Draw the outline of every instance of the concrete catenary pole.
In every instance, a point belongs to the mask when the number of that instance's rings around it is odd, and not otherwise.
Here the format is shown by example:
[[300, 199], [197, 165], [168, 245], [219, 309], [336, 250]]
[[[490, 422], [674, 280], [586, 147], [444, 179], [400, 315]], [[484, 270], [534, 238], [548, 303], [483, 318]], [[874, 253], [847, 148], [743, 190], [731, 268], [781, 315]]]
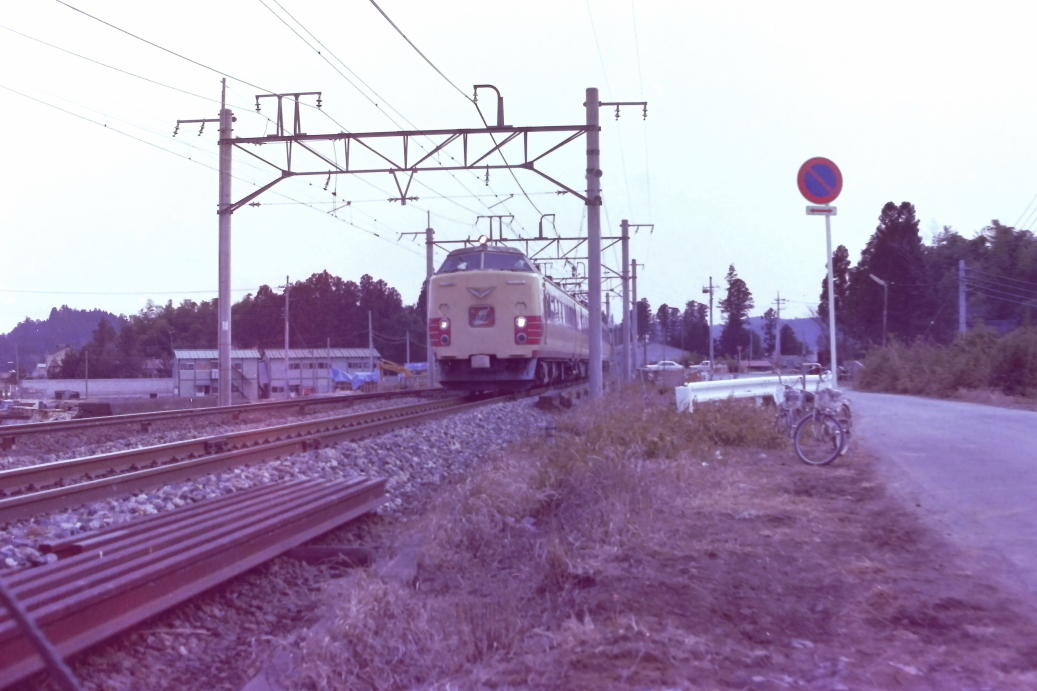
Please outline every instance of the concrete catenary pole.
[[600, 168], [599, 117], [600, 103], [597, 88], [587, 88], [586, 93], [587, 155], [587, 168], [586, 172], [587, 186], [588, 248], [588, 308], [590, 313], [589, 334], [589, 367], [590, 398], [599, 398], [602, 393], [601, 282], [600, 219], [601, 201], [600, 179], [602, 172]]
[[369, 334], [369, 363], [371, 373], [375, 372], [374, 359], [373, 332], [373, 326], [372, 311], [368, 310]]
[[631, 379], [631, 318], [629, 256], [629, 222], [624, 218], [621, 222], [622, 283], [622, 310], [623, 318], [621, 330], [621, 342], [623, 343], [621, 373], [623, 383], [629, 383]]
[[777, 294], [776, 307], [776, 317], [775, 338], [776, 338], [774, 358], [779, 369], [780, 369], [781, 364], [781, 305], [780, 290]]
[[231, 360], [231, 223], [232, 215], [229, 208], [231, 204], [232, 158], [233, 114], [226, 106], [226, 79], [223, 79], [220, 116], [219, 173], [219, 265], [218, 310], [219, 327], [218, 334], [218, 360], [219, 386], [218, 405], [228, 406], [232, 403]]
[[435, 308], [432, 304], [430, 295], [431, 279], [434, 273], [434, 231], [431, 226], [429, 211], [426, 233], [426, 304], [427, 308], [426, 319], [426, 347], [429, 388], [434, 387], [437, 383], [437, 376], [434, 353], [431, 342], [431, 336], [429, 326]]
[[289, 377], [289, 301], [290, 283], [289, 276], [286, 276], [285, 293], [285, 305], [284, 314], [285, 318], [284, 335], [284, 363], [285, 381], [284, 392], [286, 400], [290, 398]]
[[[638, 331], [638, 321], [637, 284], [637, 264], [636, 259], [632, 259], [630, 264], [631, 270], [631, 279], [632, 301], [631, 315], [632, 331], [632, 340], [636, 343], [639, 336]], [[632, 361], [634, 370], [638, 368], [637, 361], [636, 347], [632, 347], [633, 360]]]
[[961, 259], [959, 263], [958, 292], [959, 332], [965, 333], [967, 328], [967, 323], [966, 282], [966, 273], [965, 260]]

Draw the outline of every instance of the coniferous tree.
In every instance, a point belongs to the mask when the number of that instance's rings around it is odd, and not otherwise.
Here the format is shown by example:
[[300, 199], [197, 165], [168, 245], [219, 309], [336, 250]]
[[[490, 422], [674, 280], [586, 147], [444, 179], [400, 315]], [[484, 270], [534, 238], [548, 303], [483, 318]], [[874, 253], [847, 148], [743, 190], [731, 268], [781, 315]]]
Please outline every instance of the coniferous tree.
[[887, 312], [888, 332], [908, 341], [921, 333], [930, 317], [925, 290], [925, 266], [923, 248], [914, 206], [908, 202], [903, 202], [898, 206], [889, 201], [882, 209], [876, 231], [869, 240], [856, 267], [850, 271], [846, 297], [850, 336], [863, 343], [878, 343], [882, 342], [883, 306], [883, 288], [871, 278], [872, 274], [889, 283]]
[[738, 277], [733, 263], [729, 268], [726, 278], [728, 288], [726, 297], [718, 302], [725, 321], [720, 340], [721, 353], [734, 356], [738, 351], [738, 345], [747, 350], [750, 343], [750, 334], [745, 325], [748, 317], [748, 311], [754, 307], [753, 296], [742, 279]]

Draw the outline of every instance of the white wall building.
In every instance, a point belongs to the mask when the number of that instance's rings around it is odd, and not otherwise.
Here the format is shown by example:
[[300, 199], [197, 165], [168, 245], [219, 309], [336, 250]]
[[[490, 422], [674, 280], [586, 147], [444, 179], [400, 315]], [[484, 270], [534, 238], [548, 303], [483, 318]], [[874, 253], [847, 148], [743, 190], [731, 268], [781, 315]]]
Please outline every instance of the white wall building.
[[[260, 400], [264, 398], [283, 398], [289, 395], [327, 394], [335, 390], [331, 370], [336, 369], [346, 372], [371, 372], [381, 358], [377, 349], [355, 348], [319, 348], [315, 349], [288, 349], [286, 361], [284, 349], [236, 349], [231, 351], [232, 373], [232, 399], [236, 402]], [[218, 350], [175, 350], [174, 380], [178, 397], [190, 397], [216, 395], [219, 390]]]

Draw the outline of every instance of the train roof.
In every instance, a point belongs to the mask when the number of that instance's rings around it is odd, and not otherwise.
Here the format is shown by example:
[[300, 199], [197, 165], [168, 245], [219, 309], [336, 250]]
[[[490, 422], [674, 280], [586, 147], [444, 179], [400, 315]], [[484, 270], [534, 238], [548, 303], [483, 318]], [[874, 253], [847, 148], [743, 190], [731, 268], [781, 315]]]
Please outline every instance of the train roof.
[[478, 244], [473, 246], [464, 247], [451, 251], [447, 256], [452, 256], [465, 254], [469, 254], [488, 251], [510, 253], [525, 256], [524, 252], [520, 249], [503, 245]]

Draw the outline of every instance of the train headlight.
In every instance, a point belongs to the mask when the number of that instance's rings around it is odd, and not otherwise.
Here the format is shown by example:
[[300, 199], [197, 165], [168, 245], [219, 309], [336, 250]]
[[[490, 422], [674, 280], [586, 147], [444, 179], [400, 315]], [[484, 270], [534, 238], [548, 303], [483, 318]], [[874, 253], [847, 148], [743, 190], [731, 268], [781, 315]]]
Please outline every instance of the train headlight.
[[517, 316], [514, 322], [514, 340], [517, 345], [536, 345], [540, 344], [543, 337], [543, 324], [541, 316]]
[[429, 320], [429, 334], [432, 345], [449, 346], [451, 342], [451, 335], [450, 330], [451, 326], [449, 318], [443, 317], [441, 318], [433, 318]]

